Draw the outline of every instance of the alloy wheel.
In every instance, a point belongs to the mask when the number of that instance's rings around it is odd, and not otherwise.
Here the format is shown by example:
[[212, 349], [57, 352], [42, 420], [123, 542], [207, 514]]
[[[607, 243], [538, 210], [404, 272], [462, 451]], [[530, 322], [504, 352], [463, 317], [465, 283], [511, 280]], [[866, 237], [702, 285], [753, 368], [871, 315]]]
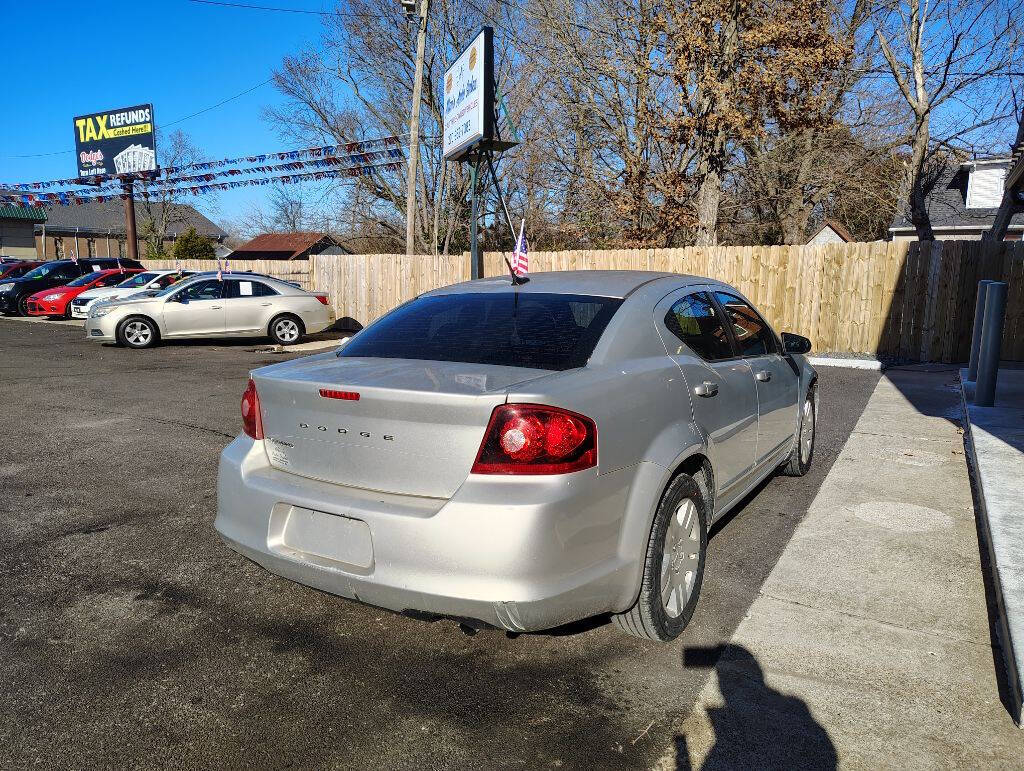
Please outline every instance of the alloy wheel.
[[813, 407], [812, 401], [809, 396], [805, 401], [801, 423], [800, 436], [800, 458], [802, 463], [805, 464], [809, 462], [814, 439], [814, 429], [815, 413]]
[[295, 342], [299, 337], [299, 326], [294, 320], [285, 318], [277, 321], [274, 326], [274, 332], [276, 337], [283, 342]]
[[661, 598], [667, 614], [671, 618], [678, 617], [686, 606], [693, 591], [698, 569], [700, 564], [700, 524], [695, 505], [691, 499], [685, 499], [678, 505], [669, 522], [666, 532], [661, 568]]
[[144, 346], [150, 342], [153, 335], [152, 330], [149, 325], [141, 321], [136, 320], [128, 322], [125, 326], [123, 334], [126, 341], [133, 346]]

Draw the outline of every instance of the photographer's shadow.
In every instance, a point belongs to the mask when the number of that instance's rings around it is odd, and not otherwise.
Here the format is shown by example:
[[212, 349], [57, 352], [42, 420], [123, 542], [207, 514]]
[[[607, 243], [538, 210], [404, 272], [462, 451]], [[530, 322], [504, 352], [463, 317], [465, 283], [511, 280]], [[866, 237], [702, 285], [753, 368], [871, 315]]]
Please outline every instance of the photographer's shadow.
[[[714, 732], [714, 743], [700, 767], [704, 771], [717, 771], [721, 769], [793, 769], [798, 768], [833, 769], [837, 768], [837, 752], [826, 731], [814, 718], [804, 701], [771, 688], [765, 681], [764, 673], [753, 654], [742, 646], [729, 644], [708, 648], [688, 648], [684, 650], [684, 665], [688, 667], [714, 667], [725, 706], [709, 708], [707, 714]], [[691, 762], [686, 736], [675, 737], [677, 769], [691, 769]]]

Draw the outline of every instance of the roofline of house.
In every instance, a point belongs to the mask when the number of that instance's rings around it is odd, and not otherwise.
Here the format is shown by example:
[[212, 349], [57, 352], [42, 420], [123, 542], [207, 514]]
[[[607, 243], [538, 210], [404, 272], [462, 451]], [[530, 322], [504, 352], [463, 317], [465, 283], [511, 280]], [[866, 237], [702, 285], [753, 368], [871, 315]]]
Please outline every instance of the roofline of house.
[[[125, 229], [98, 229], [74, 226], [45, 225], [46, 235], [56, 234], [85, 235], [117, 235], [126, 237]], [[215, 240], [219, 242], [228, 237], [226, 233], [214, 233], [197, 230], [198, 234]], [[36, 235], [42, 235], [44, 223], [36, 223], [35, 228]], [[187, 228], [179, 233], [168, 233], [167, 237], [172, 239], [185, 232]], [[145, 240], [144, 236], [139, 235], [139, 240]]]
[[[932, 227], [933, 231], [985, 232], [991, 229], [991, 225], [941, 225]], [[917, 232], [913, 226], [902, 226], [900, 227], [890, 227], [887, 231], [892, 233], [901, 232]], [[1013, 231], [1024, 231], [1024, 225], [1018, 224], [1009, 226], [1008, 230]]]
[[1020, 185], [1024, 178], [1024, 156], [1023, 154], [1011, 168], [1007, 176], [1004, 187], [1005, 190], [1013, 190]]

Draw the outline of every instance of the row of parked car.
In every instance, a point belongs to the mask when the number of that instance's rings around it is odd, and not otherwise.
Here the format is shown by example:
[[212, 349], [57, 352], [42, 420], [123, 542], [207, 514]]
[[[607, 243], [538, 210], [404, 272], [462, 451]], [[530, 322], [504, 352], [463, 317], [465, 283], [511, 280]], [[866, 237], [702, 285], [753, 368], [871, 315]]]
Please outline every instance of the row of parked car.
[[0, 314], [84, 319], [87, 339], [100, 342], [114, 342], [133, 348], [146, 348], [165, 338], [212, 337], [269, 337], [278, 344], [291, 345], [300, 342], [305, 335], [322, 331], [335, 324], [335, 313], [326, 294], [307, 292], [298, 285], [263, 274], [244, 272], [203, 272], [188, 270], [148, 270], [136, 260], [110, 258], [88, 258], [76, 260], [63, 259], [44, 262], [0, 261]]

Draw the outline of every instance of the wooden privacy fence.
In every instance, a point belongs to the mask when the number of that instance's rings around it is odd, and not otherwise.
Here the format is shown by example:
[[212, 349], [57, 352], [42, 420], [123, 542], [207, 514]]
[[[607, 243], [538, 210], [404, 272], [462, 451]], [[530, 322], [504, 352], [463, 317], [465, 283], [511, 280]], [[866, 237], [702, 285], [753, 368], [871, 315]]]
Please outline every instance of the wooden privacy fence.
[[[968, 359], [977, 282], [987, 278], [1010, 282], [1002, 353], [1005, 360], [1024, 360], [1024, 244], [950, 241], [920, 244], [916, 242], [875, 242], [814, 246], [729, 247], [623, 250], [583, 250], [530, 253], [531, 271], [598, 269], [652, 270], [712, 277], [733, 285], [750, 298], [778, 331], [793, 331], [811, 338], [816, 352], [852, 352], [913, 361], [959, 362]], [[365, 325], [401, 303], [426, 291], [469, 279], [469, 260], [466, 254], [448, 257], [392, 255], [320, 255], [305, 261], [231, 261], [232, 269], [257, 271], [295, 281], [312, 290], [328, 292], [339, 318], [350, 318]], [[484, 255], [487, 276], [503, 275], [507, 272], [501, 252]], [[216, 262], [186, 261], [186, 268], [216, 270]], [[144, 261], [147, 267], [174, 267], [174, 261]]]
[[[279, 260], [229, 260], [230, 268], [235, 271], [249, 271], [262, 273], [300, 284], [304, 289], [312, 289], [309, 281], [310, 263], [306, 260], [285, 261]], [[215, 271], [219, 268], [216, 260], [200, 260], [190, 259], [181, 261], [181, 267], [188, 270]], [[179, 265], [175, 260], [159, 260], [142, 258], [141, 261], [146, 268], [154, 270], [176, 269]]]

